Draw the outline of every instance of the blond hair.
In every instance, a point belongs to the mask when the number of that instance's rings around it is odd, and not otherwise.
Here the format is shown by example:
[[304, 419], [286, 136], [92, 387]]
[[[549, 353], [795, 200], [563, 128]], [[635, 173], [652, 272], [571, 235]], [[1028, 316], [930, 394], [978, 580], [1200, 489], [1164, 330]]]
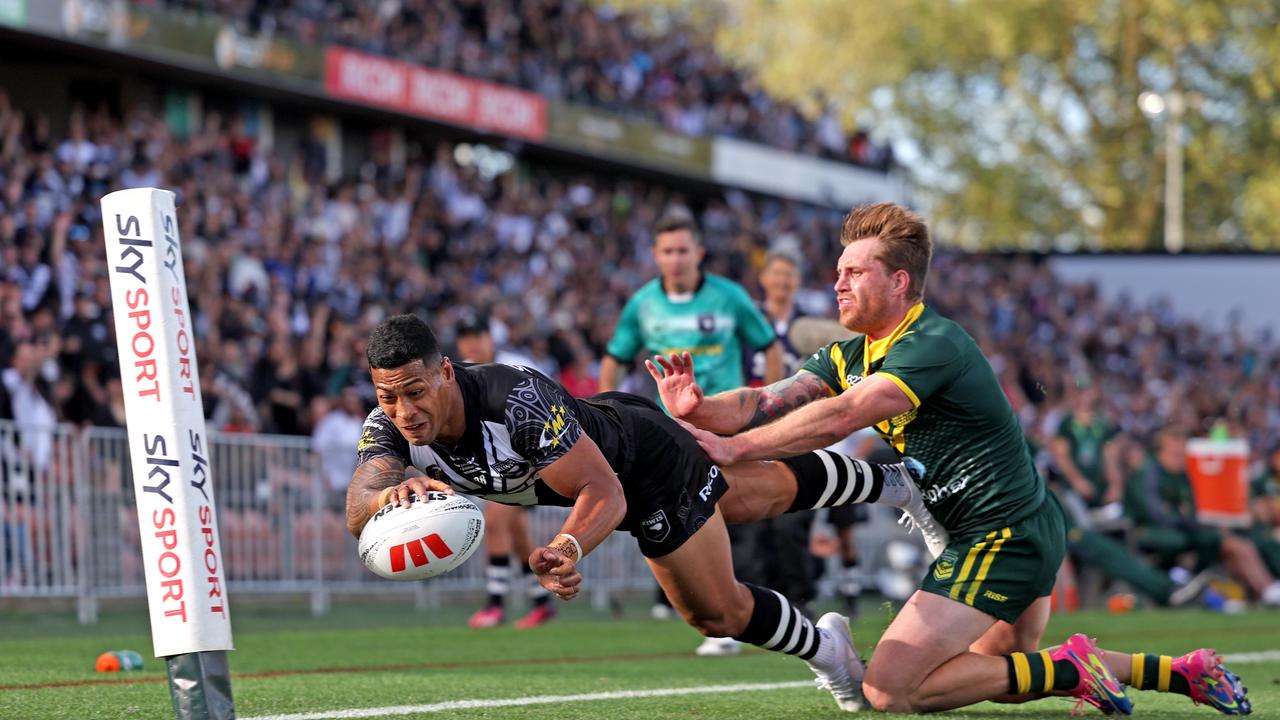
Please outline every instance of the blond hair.
[[918, 299], [923, 298], [932, 252], [932, 245], [926, 224], [919, 215], [898, 204], [885, 202], [853, 209], [844, 219], [841, 235], [841, 244], [845, 246], [857, 241], [874, 238], [880, 239], [880, 252], [875, 257], [886, 266], [891, 273], [903, 270], [910, 276], [907, 291], [909, 298]]

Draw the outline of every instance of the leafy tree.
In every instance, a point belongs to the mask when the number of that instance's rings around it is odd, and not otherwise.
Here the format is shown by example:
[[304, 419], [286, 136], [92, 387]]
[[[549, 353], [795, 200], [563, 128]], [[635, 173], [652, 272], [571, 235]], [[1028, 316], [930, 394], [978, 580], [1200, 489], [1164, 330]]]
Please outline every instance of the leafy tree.
[[[1164, 116], [1148, 120], [1136, 103], [1142, 91], [1179, 92], [1187, 99], [1182, 123], [1185, 153], [1185, 236], [1187, 249], [1280, 249], [1280, 3], [1267, 0], [892, 0], [877, 3], [850, 0], [667, 0], [665, 7], [677, 9], [713, 31], [720, 51], [755, 70], [767, 90], [813, 108], [818, 92], [839, 106], [847, 123], [890, 134], [906, 154], [920, 203], [927, 209], [943, 241], [974, 247], [1158, 249], [1163, 243]], [[637, 11], [650, 3], [620, 0]]]

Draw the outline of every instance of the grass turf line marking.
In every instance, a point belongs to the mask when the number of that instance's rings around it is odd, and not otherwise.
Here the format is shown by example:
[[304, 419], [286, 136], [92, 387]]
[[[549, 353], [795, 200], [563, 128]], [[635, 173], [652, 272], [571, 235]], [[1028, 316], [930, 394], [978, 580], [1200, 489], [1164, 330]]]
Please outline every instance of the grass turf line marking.
[[557, 695], [502, 699], [461, 700], [419, 705], [407, 705], [271, 715], [242, 718], [244, 720], [344, 720], [352, 718], [366, 718], [472, 709], [523, 706], [604, 700], [630, 699], [799, 688], [813, 686], [813, 681], [792, 681], [790, 682], [720, 685], [679, 688], [661, 688], [645, 690], [602, 692], [571, 695]]
[[[606, 692], [574, 695], [543, 696], [503, 699], [449, 701], [431, 704], [324, 711], [249, 717], [242, 720], [340, 720], [438, 712], [467, 709], [523, 706], [569, 702], [578, 702], [722, 693], [742, 691], [787, 689], [811, 686], [812, 681], [794, 681], [792, 682], [707, 686], [686, 688], [664, 688], [648, 690]], [[1232, 653], [1223, 656], [1225, 664], [1247, 664], [1280, 661], [1280, 649], [1256, 652]]]
[[1268, 650], [1264, 651], [1223, 654], [1223, 662], [1229, 664], [1250, 664], [1275, 661], [1280, 661], [1280, 650]]

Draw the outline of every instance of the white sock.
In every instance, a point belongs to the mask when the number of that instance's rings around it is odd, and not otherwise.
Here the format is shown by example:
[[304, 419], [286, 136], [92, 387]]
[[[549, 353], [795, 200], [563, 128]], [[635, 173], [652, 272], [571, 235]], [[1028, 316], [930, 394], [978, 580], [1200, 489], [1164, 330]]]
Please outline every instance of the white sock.
[[828, 630], [824, 628], [819, 628], [815, 627], [818, 631], [820, 636], [818, 649], [814, 656], [808, 662], [810, 665], [824, 669], [829, 668], [838, 661], [835, 655], [836, 642], [832, 638]]

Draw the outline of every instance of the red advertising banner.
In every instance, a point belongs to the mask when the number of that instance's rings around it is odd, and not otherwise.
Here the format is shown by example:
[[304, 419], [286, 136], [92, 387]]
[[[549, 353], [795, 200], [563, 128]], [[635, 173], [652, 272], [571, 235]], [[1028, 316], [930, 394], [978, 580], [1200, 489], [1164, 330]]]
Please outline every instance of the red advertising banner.
[[547, 133], [547, 103], [542, 96], [522, 90], [339, 47], [331, 47], [326, 50], [324, 84], [326, 92], [331, 96], [485, 131], [537, 141], [544, 139]]

